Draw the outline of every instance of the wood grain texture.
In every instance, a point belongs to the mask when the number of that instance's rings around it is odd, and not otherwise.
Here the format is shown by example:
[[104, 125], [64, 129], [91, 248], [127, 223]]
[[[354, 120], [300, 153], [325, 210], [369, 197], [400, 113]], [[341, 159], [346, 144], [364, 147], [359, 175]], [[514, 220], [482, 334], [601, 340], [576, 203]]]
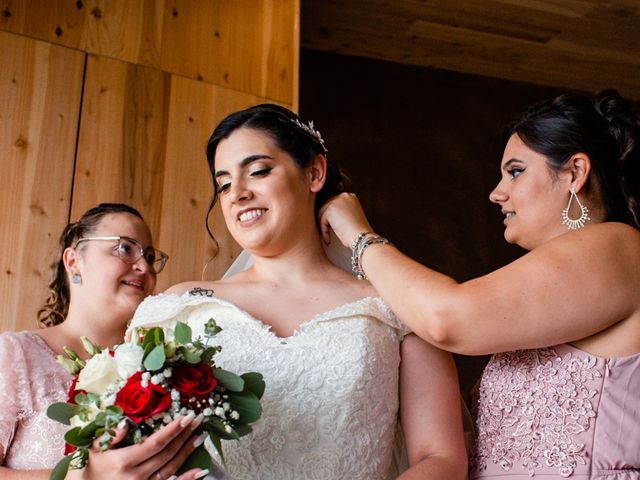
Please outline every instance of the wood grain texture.
[[49, 266], [56, 250], [57, 240], [68, 219], [84, 61], [84, 53], [4, 32], [0, 32], [0, 133], [0, 156], [4, 180], [0, 195], [0, 331], [36, 328], [36, 311], [45, 300], [50, 273]]
[[164, 149], [167, 126], [170, 75], [154, 69], [94, 55], [89, 55], [87, 63], [76, 168], [75, 173], [71, 217], [76, 220], [84, 211], [101, 202], [124, 202], [140, 210], [150, 226], [153, 236], [157, 237], [161, 215], [162, 189], [165, 166]]
[[296, 60], [299, 47], [299, 0], [80, 0], [0, 0], [0, 29], [18, 33], [96, 54], [150, 67], [291, 104], [294, 100], [298, 72]]
[[419, 1], [415, 0], [307, 0], [302, 5], [302, 47], [326, 51], [532, 83], [593, 91], [613, 86], [631, 98], [640, 99], [640, 4], [634, 0], [616, 0], [609, 2], [590, 0], [466, 0], [455, 2], [444, 0]]
[[[85, 210], [101, 202], [125, 202], [139, 209], [149, 224], [157, 247], [168, 252], [172, 260], [159, 278], [158, 291], [180, 281], [200, 279], [203, 266], [215, 250], [204, 229], [204, 217], [212, 191], [204, 155], [204, 145], [216, 123], [229, 113], [256, 103], [275, 102], [292, 108], [297, 105], [299, 50], [299, 0], [86, 0], [0, 0], [0, 143], [0, 163], [11, 180], [0, 195], [1, 229], [0, 331], [35, 327], [35, 313], [44, 300], [55, 241], [69, 219], [76, 220]], [[219, 278], [239, 252], [217, 210], [210, 219], [221, 249], [209, 266], [205, 278]], [[22, 295], [25, 285], [29, 285], [29, 296]]]

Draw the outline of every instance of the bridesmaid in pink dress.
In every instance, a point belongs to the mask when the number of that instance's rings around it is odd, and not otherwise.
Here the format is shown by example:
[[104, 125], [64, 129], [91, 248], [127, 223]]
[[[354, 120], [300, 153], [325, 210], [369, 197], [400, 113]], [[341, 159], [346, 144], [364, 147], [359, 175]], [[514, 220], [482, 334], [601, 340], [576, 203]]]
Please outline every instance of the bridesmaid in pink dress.
[[[48, 479], [52, 469], [64, 454], [64, 433], [67, 427], [48, 418], [45, 411], [52, 402], [65, 401], [72, 377], [55, 361], [56, 355], [63, 353], [63, 345], [77, 352], [84, 352], [79, 338], [83, 335], [102, 345], [112, 345], [122, 342], [127, 323], [142, 300], [152, 292], [156, 283], [156, 275], [163, 267], [168, 256], [152, 247], [150, 231], [138, 211], [124, 204], [102, 204], [86, 212], [76, 223], [69, 224], [61, 235], [59, 253], [47, 303], [39, 312], [40, 323], [48, 328], [36, 331], [7, 332], [0, 335], [0, 479]], [[193, 430], [199, 423], [198, 419], [185, 417], [176, 420], [154, 436], [156, 440], [103, 453], [96, 449], [90, 453], [89, 465], [83, 470], [70, 470], [67, 478], [105, 478], [106, 471], [108, 478], [169, 479], [193, 450]], [[200, 478], [207, 472], [194, 469], [180, 476], [181, 480]], [[122, 439], [127, 431], [121, 428], [115, 442]]]
[[503, 480], [536, 477], [547, 479], [572, 478], [607, 480], [640, 480], [640, 211], [640, 120], [637, 111], [615, 91], [609, 90], [596, 95], [566, 94], [534, 107], [512, 126], [501, 164], [502, 178], [490, 197], [504, 212], [505, 239], [530, 251], [515, 262], [482, 277], [461, 283], [412, 261], [372, 231], [356, 197], [345, 193], [329, 201], [320, 215], [326, 241], [330, 225], [344, 245], [352, 245], [354, 270], [368, 279], [398, 316], [419, 336], [445, 350], [471, 355], [495, 353], [481, 380], [476, 429], [477, 437], [470, 478]]

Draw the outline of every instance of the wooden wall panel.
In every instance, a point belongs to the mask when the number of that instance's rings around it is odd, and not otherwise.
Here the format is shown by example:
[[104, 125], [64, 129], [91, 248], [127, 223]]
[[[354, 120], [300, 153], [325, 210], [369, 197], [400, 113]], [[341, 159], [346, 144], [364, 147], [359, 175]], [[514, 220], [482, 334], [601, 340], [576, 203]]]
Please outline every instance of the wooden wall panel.
[[3, 174], [3, 187], [0, 191], [0, 331], [36, 327], [36, 310], [46, 297], [46, 285], [49, 281], [49, 265], [56, 249], [57, 239], [68, 219], [84, 61], [84, 53], [0, 31], [0, 139], [0, 156]]
[[0, 0], [0, 29], [15, 32], [89, 52], [159, 69], [191, 78], [292, 104], [297, 93], [297, 52], [299, 48], [299, 0], [87, 0], [81, 1], [59, 0]]
[[[75, 220], [88, 208], [104, 201], [127, 202], [140, 210], [150, 225], [157, 246], [169, 253], [172, 259], [159, 279], [158, 291], [180, 281], [200, 279], [203, 266], [215, 251], [204, 230], [204, 217], [212, 191], [204, 154], [205, 143], [215, 125], [228, 113], [253, 104], [271, 101], [295, 108], [297, 100], [299, 0], [0, 0], [0, 100], [6, 108], [0, 111], [0, 164], [10, 179], [0, 196], [0, 249], [2, 265], [0, 288], [0, 331], [34, 328], [34, 313], [44, 300], [55, 240], [69, 219]], [[219, 278], [240, 250], [230, 237], [217, 210], [211, 223], [220, 244], [220, 253], [207, 269], [206, 279]], [[20, 295], [28, 285], [29, 295]]]
[[[166, 244], [171, 246], [169, 253], [171, 257], [165, 272], [158, 279], [158, 290], [182, 281], [200, 279], [204, 265], [215, 253], [214, 245], [205, 232], [204, 219], [212, 194], [212, 184], [208, 170], [205, 153], [206, 143], [213, 129], [222, 118], [232, 112], [266, 100], [261, 98], [179, 77], [173, 77], [172, 81], [167, 140], [166, 163], [162, 209], [163, 214], [158, 242], [162, 249]], [[206, 269], [206, 279], [219, 279], [240, 250], [227, 231], [219, 209], [212, 214], [210, 223], [220, 247], [218, 254]]]
[[100, 202], [113, 201], [128, 203], [139, 209], [151, 227], [153, 236], [157, 237], [161, 213], [163, 175], [165, 166], [164, 149], [169, 93], [170, 76], [158, 70], [90, 54], [87, 64], [76, 169], [74, 183], [74, 195], [71, 218], [76, 219], [87, 209]]

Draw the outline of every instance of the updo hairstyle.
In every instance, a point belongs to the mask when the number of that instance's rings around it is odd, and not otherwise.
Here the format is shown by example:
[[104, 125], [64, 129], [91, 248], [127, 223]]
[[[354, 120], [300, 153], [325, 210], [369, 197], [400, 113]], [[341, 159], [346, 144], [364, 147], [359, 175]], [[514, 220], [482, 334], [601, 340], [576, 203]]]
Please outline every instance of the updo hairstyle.
[[601, 190], [607, 221], [623, 222], [640, 230], [640, 122], [637, 110], [614, 90], [606, 90], [596, 95], [569, 93], [533, 107], [507, 130], [508, 138], [515, 133], [531, 149], [547, 157], [549, 167], [555, 171], [562, 170], [567, 161], [576, 153], [585, 153], [591, 159], [592, 169]]

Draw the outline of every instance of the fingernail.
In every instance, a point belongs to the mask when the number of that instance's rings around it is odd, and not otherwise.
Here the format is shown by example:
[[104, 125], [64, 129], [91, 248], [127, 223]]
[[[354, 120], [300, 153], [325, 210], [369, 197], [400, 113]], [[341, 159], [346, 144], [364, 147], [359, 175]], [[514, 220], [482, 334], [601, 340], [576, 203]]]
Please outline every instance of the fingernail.
[[181, 418], [180, 425], [181, 427], [185, 427], [189, 425], [193, 420], [195, 416], [196, 415], [192, 412], [191, 412], [182, 419]]
[[123, 429], [126, 425], [127, 424], [126, 419], [122, 419], [118, 422], [117, 427], [119, 429]]
[[204, 418], [204, 414], [202, 413], [200, 413], [193, 421], [191, 424], [191, 429], [194, 430], [203, 422]]
[[[203, 444], [208, 435], [208, 432], [204, 432], [198, 436], [194, 441], [193, 444], [196, 448]], [[195, 477], [198, 478], [200, 477]]]
[[208, 475], [209, 474], [209, 470], [208, 469], [204, 469], [194, 475], [194, 479], [197, 479], [202, 478]]

